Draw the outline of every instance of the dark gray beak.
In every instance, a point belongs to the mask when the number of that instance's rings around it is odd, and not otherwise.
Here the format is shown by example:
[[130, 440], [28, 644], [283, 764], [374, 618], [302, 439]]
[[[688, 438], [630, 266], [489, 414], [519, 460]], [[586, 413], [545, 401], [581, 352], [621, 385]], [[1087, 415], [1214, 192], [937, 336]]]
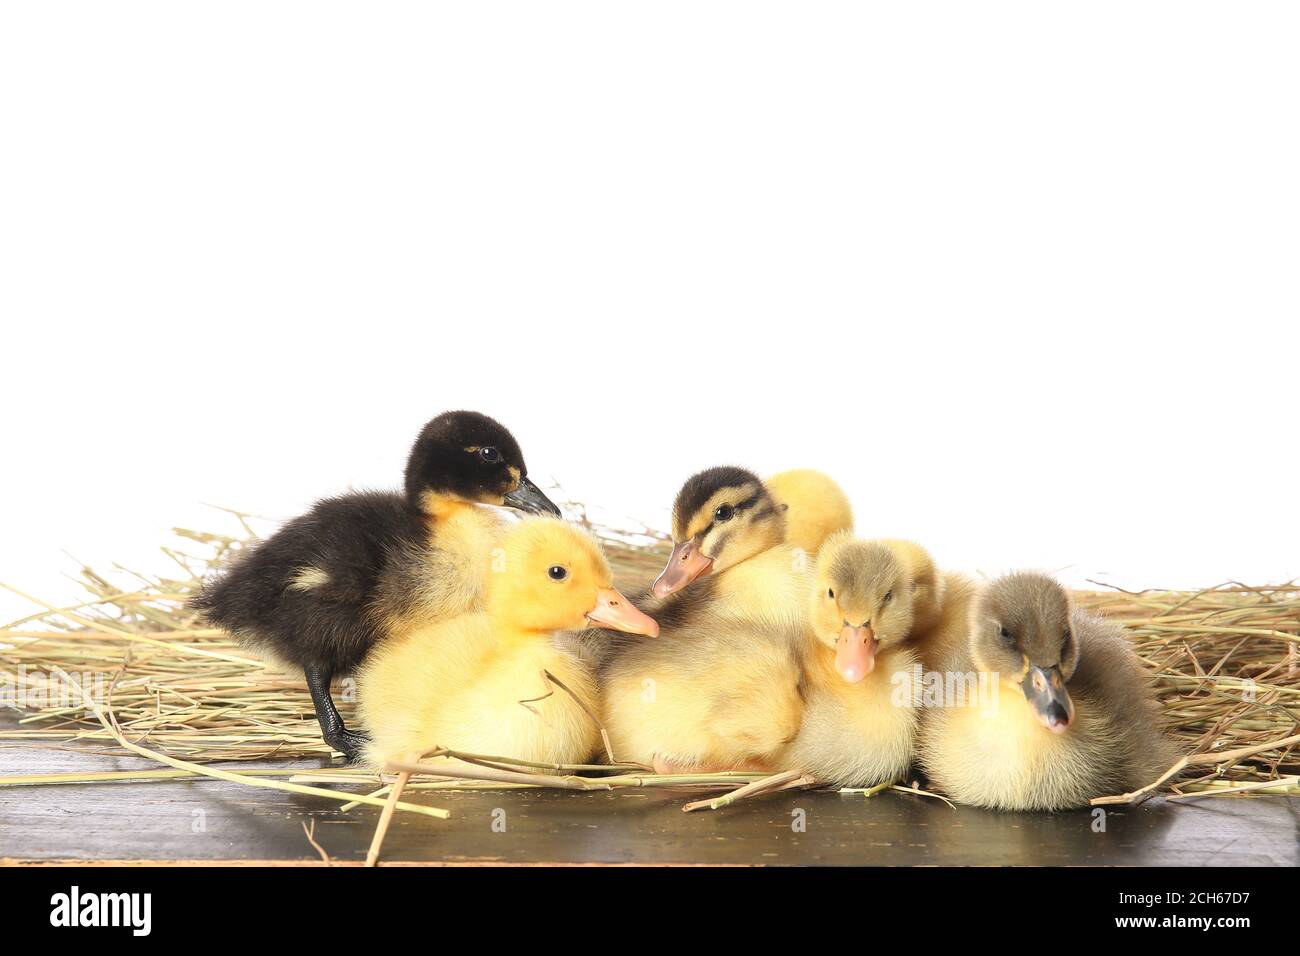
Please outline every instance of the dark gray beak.
[[1041, 668], [1031, 664], [1020, 685], [1037, 719], [1054, 733], [1064, 733], [1074, 717], [1074, 706], [1058, 667]]
[[539, 488], [526, 477], [520, 480], [518, 488], [506, 494], [503, 499], [503, 504], [529, 514], [546, 515], [561, 517], [561, 511]]

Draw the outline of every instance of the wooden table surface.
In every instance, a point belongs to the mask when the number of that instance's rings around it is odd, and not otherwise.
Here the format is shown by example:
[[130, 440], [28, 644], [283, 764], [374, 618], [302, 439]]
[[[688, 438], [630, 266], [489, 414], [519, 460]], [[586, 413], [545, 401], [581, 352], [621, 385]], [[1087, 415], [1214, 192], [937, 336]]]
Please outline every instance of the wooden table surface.
[[[391, 862], [539, 864], [543, 863], [977, 865], [1300, 865], [1300, 801], [1284, 798], [1213, 798], [1177, 805], [1157, 800], [1139, 807], [1107, 810], [1104, 832], [1097, 832], [1092, 811], [1045, 814], [999, 813], [946, 805], [935, 799], [892, 793], [867, 797], [829, 792], [798, 792], [765, 797], [716, 812], [682, 813], [681, 805], [699, 794], [658, 790], [577, 793], [541, 790], [498, 792], [422, 792], [411, 799], [450, 810], [448, 821], [399, 812], [385, 843], [383, 860]], [[363, 861], [379, 811], [363, 807], [342, 814], [333, 801], [205, 779], [0, 788], [0, 861], [266, 861], [312, 863], [321, 861], [302, 826], [315, 820], [315, 838], [335, 862]], [[145, 760], [0, 743], [0, 775], [157, 767]], [[503, 810], [504, 833], [493, 829]]]

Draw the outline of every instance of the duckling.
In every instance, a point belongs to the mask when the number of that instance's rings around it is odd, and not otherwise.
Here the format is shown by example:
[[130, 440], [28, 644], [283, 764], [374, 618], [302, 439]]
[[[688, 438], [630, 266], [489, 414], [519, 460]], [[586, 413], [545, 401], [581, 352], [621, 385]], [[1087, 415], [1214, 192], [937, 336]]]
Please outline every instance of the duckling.
[[949, 700], [924, 712], [920, 762], [934, 786], [963, 803], [1008, 810], [1051, 810], [1087, 806], [1091, 797], [1129, 791], [1152, 781], [1175, 761], [1172, 745], [1160, 730], [1150, 682], [1119, 627], [1072, 607], [1064, 589], [1048, 575], [1021, 572], [998, 578], [987, 585], [972, 606], [966, 645], [951, 652], [944, 666], [947, 673], [963, 675], [965, 688], [988, 688], [980, 700]]
[[[785, 514], [763, 482], [755, 474], [742, 468], [725, 466], [706, 469], [685, 481], [674, 502], [672, 517], [674, 546], [665, 566], [650, 588], [653, 596], [663, 602], [655, 607], [675, 623], [685, 620], [696, 608], [707, 608], [712, 613], [788, 627], [803, 624], [811, 563], [807, 553], [786, 544]], [[687, 593], [679, 593], [700, 579]]]
[[413, 445], [406, 468], [404, 494], [381, 492], [353, 493], [324, 499], [241, 556], [225, 573], [206, 583], [190, 604], [214, 625], [227, 629], [246, 645], [303, 670], [325, 742], [352, 760], [365, 740], [346, 727], [329, 693], [332, 678], [352, 672], [384, 635], [470, 609], [478, 602], [486, 573], [486, 557], [500, 531], [499, 517], [474, 503], [502, 505], [530, 513], [560, 514], [559, 510], [529, 479], [520, 446], [504, 426], [477, 411], [450, 411], [428, 421]]
[[785, 512], [786, 524], [785, 542], [810, 554], [816, 554], [826, 539], [837, 531], [852, 530], [854, 523], [852, 508], [846, 495], [835, 481], [823, 473], [809, 469], [793, 469], [768, 477], [764, 483]]
[[962, 573], [938, 569], [927, 549], [910, 540], [883, 538], [875, 541], [889, 550], [904, 569], [907, 577], [912, 583], [912, 623], [907, 642], [917, 652], [924, 670], [934, 670], [955, 645], [965, 640], [970, 606], [976, 592], [976, 584]]
[[924, 617], [933, 585], [885, 542], [855, 540], [849, 532], [841, 530], [822, 544], [810, 597], [809, 640], [804, 662], [804, 710], [798, 734], [775, 762], [779, 769], [806, 771], [823, 782], [841, 786], [872, 786], [902, 777], [913, 760], [919, 717], [908, 682], [921, 657], [908, 641], [920, 610]]
[[[559, 640], [558, 633], [590, 622], [636, 634], [655, 636], [657, 624], [613, 588], [611, 570], [594, 539], [581, 529], [552, 518], [527, 518], [506, 532], [496, 557], [498, 571], [488, 575], [484, 609], [420, 628], [379, 646], [358, 673], [359, 715], [371, 741], [365, 750], [367, 761], [379, 767], [388, 759], [411, 761], [438, 747], [545, 763], [586, 762], [599, 745], [595, 681], [589, 666]], [[547, 672], [564, 684], [568, 692], [550, 685]]]
[[711, 468], [686, 480], [673, 507], [674, 550], [651, 590], [655, 599], [647, 607], [663, 628], [659, 642], [613, 642], [601, 666], [602, 711], [616, 758], [648, 763], [661, 772], [730, 769], [765, 769], [797, 732], [801, 710], [799, 658], [811, 575], [806, 558], [784, 544], [784, 516], [759, 477], [741, 467]]

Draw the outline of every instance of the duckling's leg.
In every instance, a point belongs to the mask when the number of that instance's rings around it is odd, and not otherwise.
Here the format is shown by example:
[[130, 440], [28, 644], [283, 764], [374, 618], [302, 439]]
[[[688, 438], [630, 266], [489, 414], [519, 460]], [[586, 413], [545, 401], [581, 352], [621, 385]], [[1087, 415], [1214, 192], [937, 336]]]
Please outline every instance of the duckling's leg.
[[313, 701], [315, 712], [321, 727], [324, 741], [351, 761], [356, 760], [368, 738], [364, 735], [347, 729], [330, 695], [330, 685], [333, 675], [320, 667], [309, 666], [304, 668], [307, 685]]

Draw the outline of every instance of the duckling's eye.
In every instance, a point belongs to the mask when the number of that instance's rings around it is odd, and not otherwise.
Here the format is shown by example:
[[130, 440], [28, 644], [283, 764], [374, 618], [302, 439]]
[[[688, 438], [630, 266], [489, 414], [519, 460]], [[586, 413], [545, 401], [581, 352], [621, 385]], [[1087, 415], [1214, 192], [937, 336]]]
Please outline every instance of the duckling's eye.
[[887, 604], [891, 602], [893, 598], [892, 590], [884, 594], [883, 602]]
[[1010, 644], [1014, 644], [1014, 638], [1010, 631], [1005, 627], [1000, 628], [1000, 635], [1004, 640]]
[[563, 581], [568, 575], [568, 570], [564, 567], [559, 565], [555, 565], [548, 568], [548, 574], [551, 579], [555, 581]]
[[828, 589], [827, 595], [828, 599], [833, 599], [834, 597], [834, 593], [833, 589]]
[[499, 450], [491, 446], [487, 446], [479, 449], [479, 455], [482, 460], [490, 464], [494, 464], [500, 461], [501, 457]]
[[724, 522], [729, 520], [733, 517], [734, 511], [733, 507], [727, 504], [718, 507], [714, 513], [714, 519], [720, 522]]

